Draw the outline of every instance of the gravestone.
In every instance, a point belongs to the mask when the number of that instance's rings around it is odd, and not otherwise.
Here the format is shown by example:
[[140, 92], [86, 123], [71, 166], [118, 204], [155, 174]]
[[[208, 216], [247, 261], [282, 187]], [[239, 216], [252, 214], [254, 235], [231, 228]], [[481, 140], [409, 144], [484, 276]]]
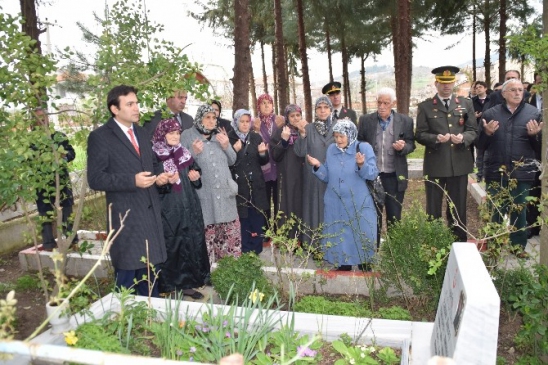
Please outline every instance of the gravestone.
[[487, 364], [492, 365], [496, 364], [500, 300], [491, 278], [475, 245], [470, 243], [462, 242], [455, 242], [452, 247], [448, 261], [431, 339], [431, 356], [437, 355], [452, 358], [458, 364]]

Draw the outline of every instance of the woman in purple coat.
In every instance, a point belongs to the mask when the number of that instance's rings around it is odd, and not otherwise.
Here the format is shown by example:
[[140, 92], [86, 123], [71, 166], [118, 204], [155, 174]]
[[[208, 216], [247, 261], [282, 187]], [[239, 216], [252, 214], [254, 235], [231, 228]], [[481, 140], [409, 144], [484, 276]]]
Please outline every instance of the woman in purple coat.
[[[271, 96], [267, 94], [262, 94], [257, 101], [257, 117], [254, 122], [254, 130], [260, 134], [264, 143], [268, 146], [270, 143], [271, 137], [278, 131], [278, 123], [282, 123], [281, 121], [282, 117], [275, 115], [273, 105], [273, 100]], [[277, 162], [273, 159], [271, 151], [269, 151], [269, 162], [262, 167], [263, 174], [266, 186], [267, 201], [273, 204], [274, 210], [272, 213], [270, 203], [266, 212], [268, 220], [269, 219], [276, 216], [278, 210], [277, 181]]]

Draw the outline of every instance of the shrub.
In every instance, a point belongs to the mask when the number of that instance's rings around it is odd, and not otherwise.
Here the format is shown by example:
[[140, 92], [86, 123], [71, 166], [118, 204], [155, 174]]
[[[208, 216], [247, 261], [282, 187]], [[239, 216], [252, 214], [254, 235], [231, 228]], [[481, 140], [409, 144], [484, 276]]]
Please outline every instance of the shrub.
[[524, 286], [531, 286], [535, 279], [529, 268], [521, 267], [506, 270], [497, 268], [491, 273], [494, 284], [500, 297], [502, 303], [507, 306], [508, 309], [512, 309], [511, 307], [515, 300], [521, 293]]
[[392, 225], [388, 232], [386, 241], [381, 245], [379, 253], [380, 257], [378, 267], [383, 282], [400, 290], [409, 307], [411, 298], [406, 295], [410, 288], [414, 296], [422, 304], [434, 308], [441, 292], [447, 260], [451, 245], [456, 240], [451, 231], [441, 219], [431, 219], [418, 202], [413, 202], [412, 207], [403, 214], [401, 220]]
[[274, 291], [273, 286], [262, 269], [263, 264], [259, 257], [253, 253], [246, 253], [237, 258], [228, 255], [217, 262], [217, 269], [212, 272], [211, 279], [215, 291], [228, 303], [242, 303], [250, 294], [255, 289], [264, 294], [266, 300], [273, 295]]
[[533, 279], [521, 282], [521, 289], [517, 295], [512, 295], [509, 300], [513, 302], [513, 307], [521, 313], [523, 317], [523, 325], [516, 337], [516, 345], [525, 353], [524, 358], [520, 359], [520, 364], [527, 364], [546, 363], [548, 356], [548, 267], [544, 265], [536, 265], [534, 268]]
[[371, 317], [372, 313], [370, 310], [364, 307], [363, 303], [357, 303], [338, 301], [333, 301], [320, 296], [305, 296], [296, 302], [293, 309], [298, 312], [323, 314], [330, 315], [337, 315], [359, 317]]

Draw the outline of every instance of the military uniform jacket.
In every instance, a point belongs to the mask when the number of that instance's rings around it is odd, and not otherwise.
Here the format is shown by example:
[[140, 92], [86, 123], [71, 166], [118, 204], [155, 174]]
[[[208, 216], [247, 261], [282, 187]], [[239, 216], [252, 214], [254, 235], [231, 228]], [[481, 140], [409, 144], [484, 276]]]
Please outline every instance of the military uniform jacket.
[[[473, 171], [473, 158], [470, 149], [477, 135], [477, 125], [472, 102], [468, 99], [452, 95], [448, 111], [437, 95], [424, 101], [418, 105], [418, 111], [415, 137], [416, 141], [426, 147], [424, 157], [423, 172], [426, 177], [449, 177], [465, 175]], [[450, 139], [447, 143], [437, 143], [438, 134], [446, 135], [447, 133], [457, 135], [461, 133], [464, 137], [463, 143], [453, 144]]]
[[355, 125], [357, 122], [357, 113], [352, 109], [347, 108], [343, 106], [341, 109], [340, 113], [338, 115], [338, 120], [341, 119], [348, 118], [354, 122]]

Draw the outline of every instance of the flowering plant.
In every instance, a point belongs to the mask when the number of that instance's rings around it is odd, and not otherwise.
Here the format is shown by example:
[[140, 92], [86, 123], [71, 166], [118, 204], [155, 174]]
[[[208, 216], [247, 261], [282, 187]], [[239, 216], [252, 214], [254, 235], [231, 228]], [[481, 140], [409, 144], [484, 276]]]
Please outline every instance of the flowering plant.
[[389, 365], [394, 364], [398, 364], [400, 360], [392, 348], [386, 347], [378, 351], [375, 346], [358, 345], [352, 346], [347, 346], [342, 340], [337, 340], [332, 343], [333, 348], [345, 358], [336, 361], [334, 365], [343, 365], [350, 364], [352, 365], [385, 364]]

